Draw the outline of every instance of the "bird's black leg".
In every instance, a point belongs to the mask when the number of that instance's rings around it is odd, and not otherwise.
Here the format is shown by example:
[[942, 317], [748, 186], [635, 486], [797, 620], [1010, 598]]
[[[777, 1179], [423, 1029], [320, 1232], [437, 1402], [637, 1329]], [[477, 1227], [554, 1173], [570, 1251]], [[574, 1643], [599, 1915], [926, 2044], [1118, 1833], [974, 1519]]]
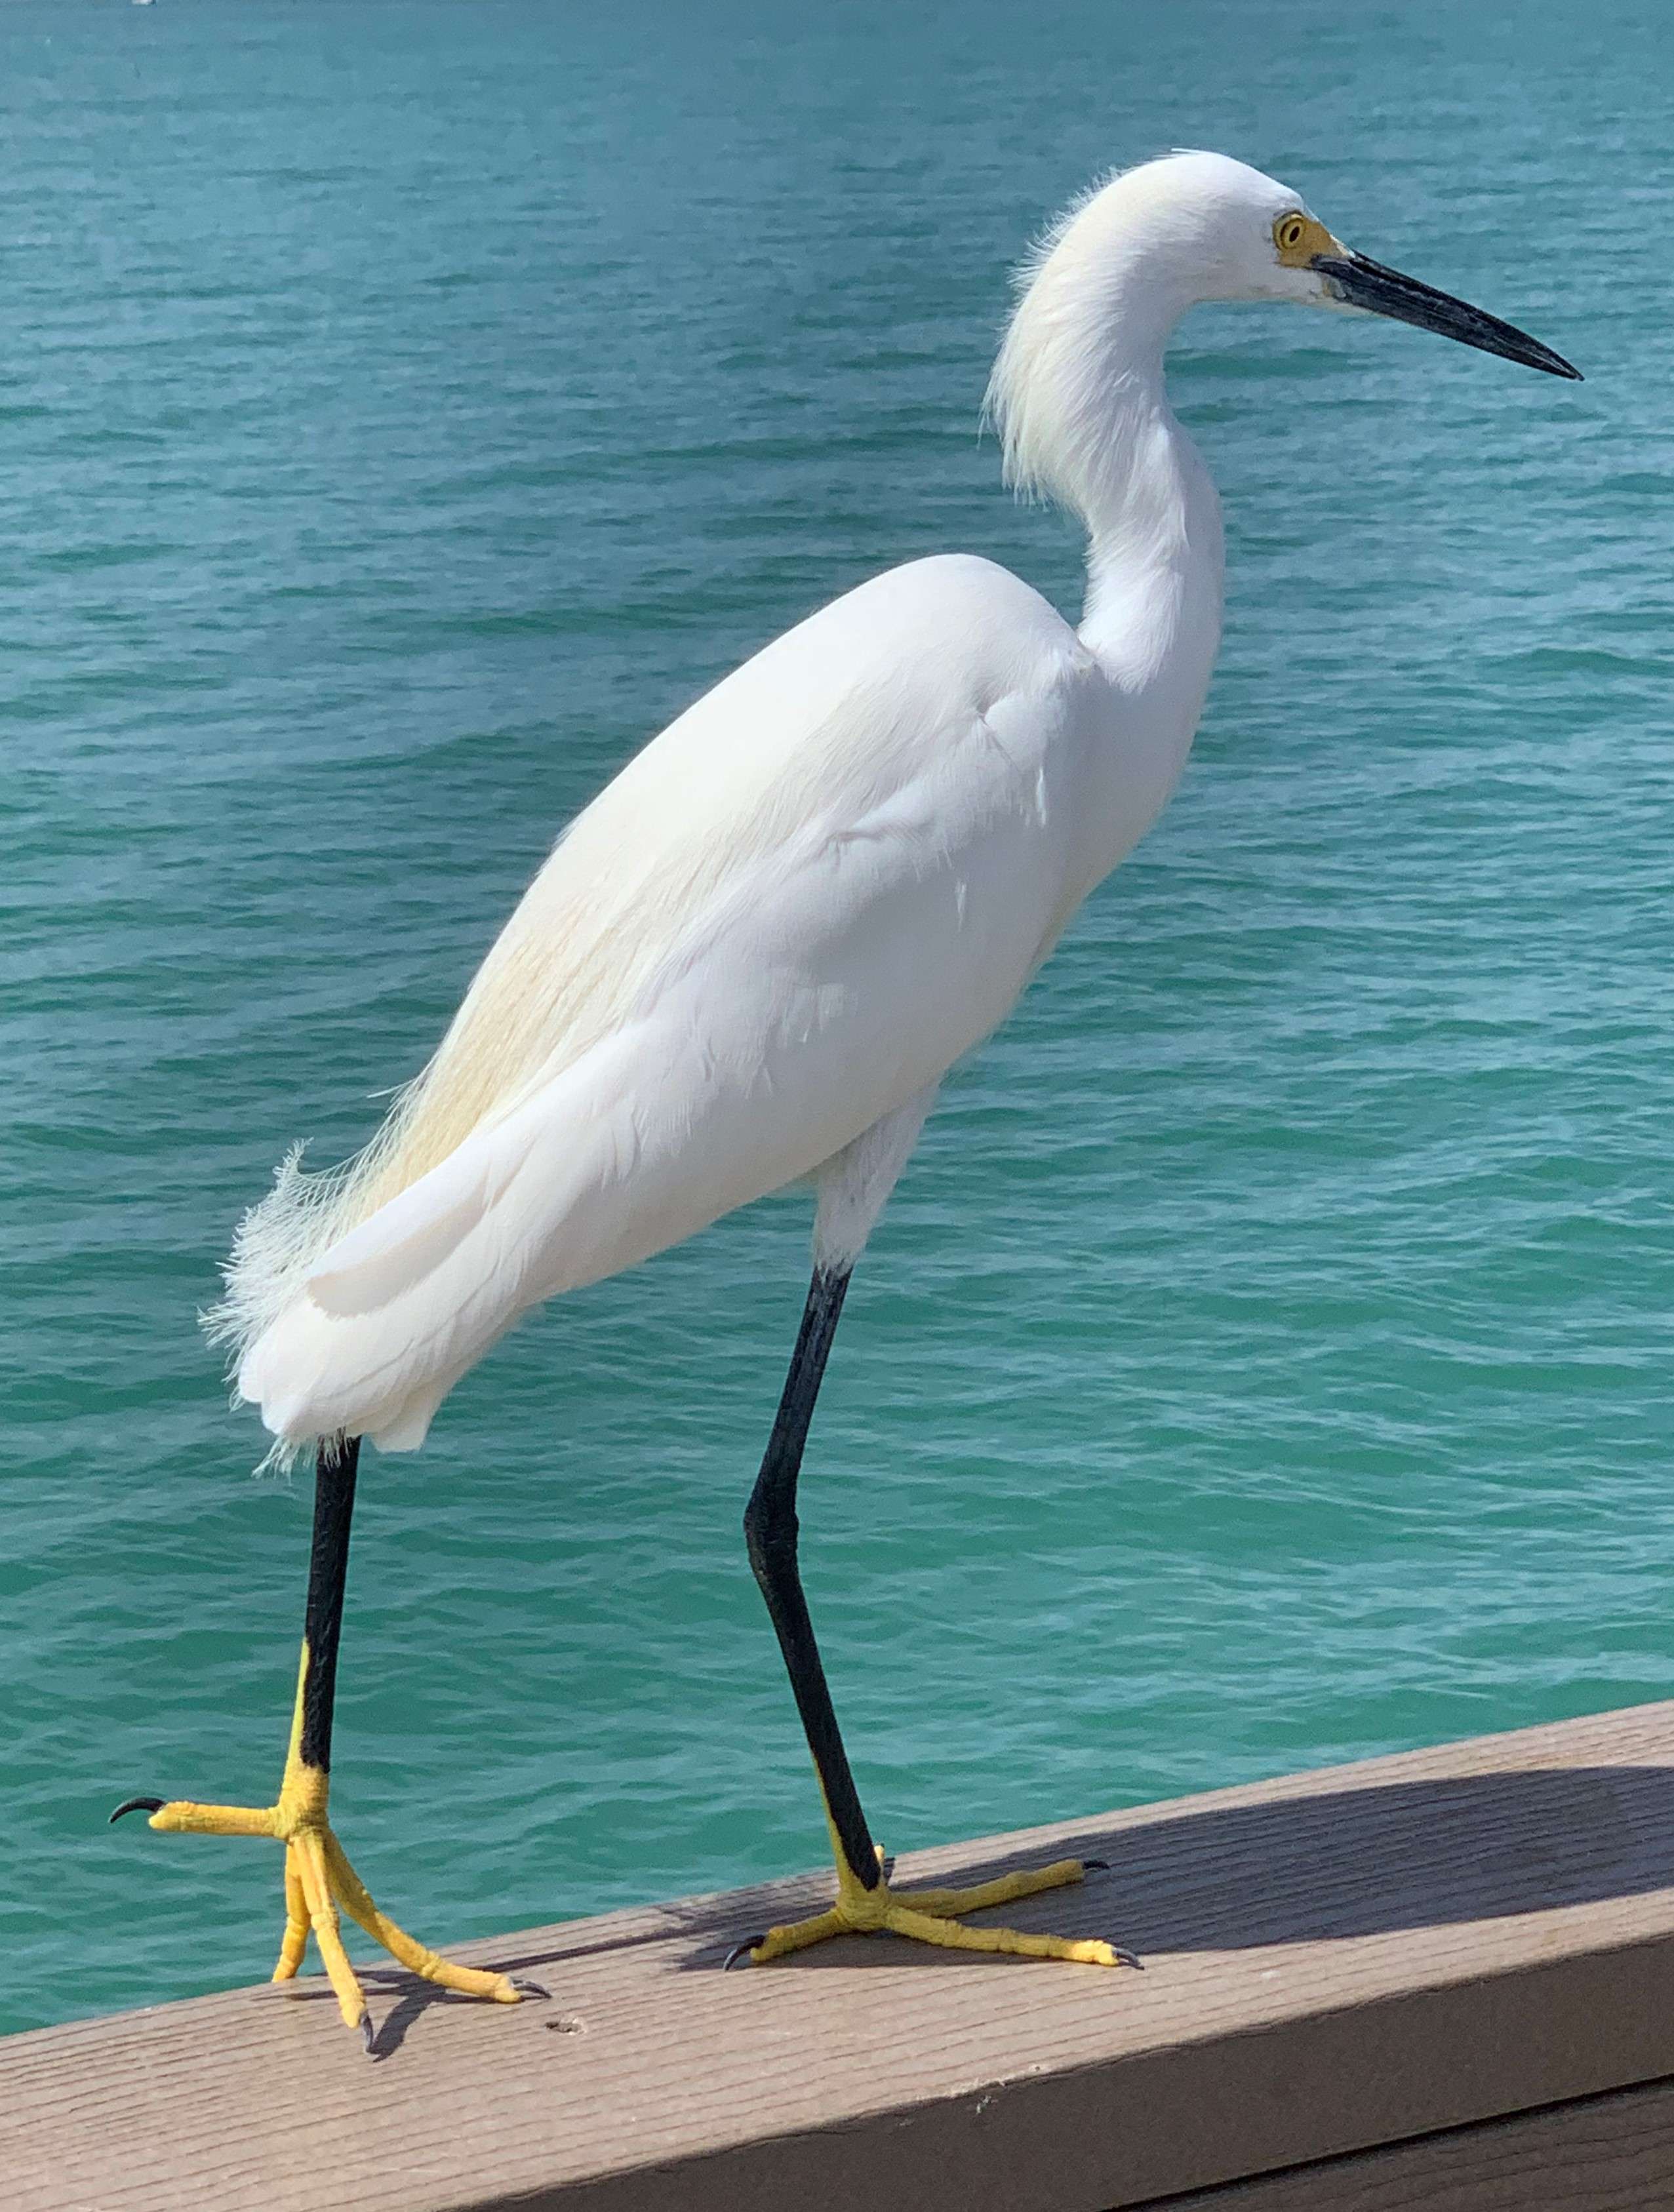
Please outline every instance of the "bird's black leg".
[[750, 1559], [776, 1629], [825, 1799], [837, 1855], [837, 1895], [830, 1908], [807, 1919], [773, 1928], [733, 1948], [725, 1962], [730, 1966], [746, 1956], [762, 1965], [845, 1932], [890, 1932], [940, 1947], [1111, 1966], [1139, 1962], [1102, 1939], [1073, 1939], [995, 1927], [967, 1928], [959, 1916], [1081, 1881], [1090, 1862], [1071, 1859], [1002, 1875], [970, 1887], [895, 1892], [880, 1864], [855, 1789], [816, 1643], [798, 1568], [795, 1488], [813, 1408], [849, 1283], [849, 1271], [815, 1267], [795, 1348], [762, 1467], [744, 1519]]
[[313, 1531], [304, 1628], [305, 1668], [301, 1680], [296, 1753], [301, 1765], [324, 1775], [329, 1772], [337, 1668], [361, 1439], [339, 1437], [321, 1441], [318, 1450]]
[[773, 1429], [743, 1522], [751, 1563], [775, 1627], [833, 1828], [850, 1873], [865, 1889], [875, 1888], [880, 1879], [879, 1863], [843, 1743], [798, 1570], [796, 1494], [798, 1476], [814, 1406], [849, 1280], [849, 1273], [816, 1267]]

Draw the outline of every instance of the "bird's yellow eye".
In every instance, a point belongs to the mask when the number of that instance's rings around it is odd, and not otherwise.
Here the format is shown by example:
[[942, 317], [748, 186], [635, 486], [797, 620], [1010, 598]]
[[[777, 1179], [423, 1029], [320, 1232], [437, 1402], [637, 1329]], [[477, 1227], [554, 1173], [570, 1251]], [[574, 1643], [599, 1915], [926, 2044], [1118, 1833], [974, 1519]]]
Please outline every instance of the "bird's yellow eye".
[[1293, 212], [1278, 218], [1274, 226], [1275, 240], [1281, 252], [1295, 252], [1301, 246], [1306, 233], [1306, 222], [1300, 212]]

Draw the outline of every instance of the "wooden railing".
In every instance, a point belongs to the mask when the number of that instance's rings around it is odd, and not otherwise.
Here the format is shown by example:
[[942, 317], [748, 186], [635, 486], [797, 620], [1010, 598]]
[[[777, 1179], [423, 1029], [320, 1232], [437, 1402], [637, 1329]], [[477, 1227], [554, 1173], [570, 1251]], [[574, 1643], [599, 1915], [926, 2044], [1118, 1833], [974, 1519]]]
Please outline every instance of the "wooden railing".
[[1155, 2204], [1253, 2212], [1521, 2212], [1674, 2203], [1674, 1708], [1660, 1704], [930, 1851], [902, 1862], [896, 1881], [959, 1879], [1070, 1850], [1107, 1857], [1110, 1874], [1008, 1910], [1016, 1923], [1111, 1936], [1144, 1955], [1143, 1974], [957, 1956], [879, 1938], [847, 1938], [769, 1969], [720, 1972], [739, 1936], [809, 1908], [825, 1884], [814, 1878], [510, 1935], [467, 1952], [544, 1982], [551, 1999], [502, 2010], [447, 1999], [397, 1974], [368, 1973], [380, 2027], [373, 2063], [340, 2026], [323, 1982], [250, 1989], [19, 2036], [0, 2044], [0, 2201], [9, 2212], [1101, 2212]]

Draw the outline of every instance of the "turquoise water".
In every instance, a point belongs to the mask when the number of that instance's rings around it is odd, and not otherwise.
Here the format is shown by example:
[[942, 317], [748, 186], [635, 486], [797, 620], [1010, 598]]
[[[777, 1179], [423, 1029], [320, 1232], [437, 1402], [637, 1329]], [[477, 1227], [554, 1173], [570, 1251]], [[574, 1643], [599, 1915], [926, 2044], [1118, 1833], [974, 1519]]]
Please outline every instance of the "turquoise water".
[[[1587, 371], [1567, 386], [1409, 331], [1271, 309], [1199, 315], [1176, 348], [1175, 391], [1227, 498], [1231, 605], [1221, 665], [1192, 767], [1165, 823], [1090, 906], [1008, 1028], [958, 1075], [855, 1284], [804, 1484], [809, 1583], [873, 1824], [894, 1849], [1663, 1694], [1671, 1687], [1671, 614], [1665, 241], [1672, 34], [1650, 4], [1489, 10], [1079, 4], [753, 12], [520, 5], [16, 3], [1, 16], [4, 688], [0, 1581], [0, 2025], [17, 2027], [262, 1975], [279, 1932], [276, 1852], [104, 1826], [131, 1790], [267, 1799], [289, 1716], [310, 1488], [249, 1480], [261, 1443], [193, 1329], [234, 1220], [293, 1136], [342, 1153], [423, 1058], [480, 952], [563, 819], [683, 702], [787, 623], [881, 565], [937, 548], [986, 550], [1074, 606], [1079, 550], [1061, 521], [1005, 501], [974, 420], [1012, 262], [1037, 222], [1099, 168], [1178, 143], [1224, 146], [1288, 179], [1353, 242], [1522, 322]], [[805, 1284], [806, 1202], [776, 1200], [535, 1320], [459, 1389], [419, 1459], [368, 1462], [350, 1585], [333, 1799], [348, 1843], [389, 1908], [438, 1942], [818, 1863], [825, 1849], [811, 1778], [738, 1527]]]

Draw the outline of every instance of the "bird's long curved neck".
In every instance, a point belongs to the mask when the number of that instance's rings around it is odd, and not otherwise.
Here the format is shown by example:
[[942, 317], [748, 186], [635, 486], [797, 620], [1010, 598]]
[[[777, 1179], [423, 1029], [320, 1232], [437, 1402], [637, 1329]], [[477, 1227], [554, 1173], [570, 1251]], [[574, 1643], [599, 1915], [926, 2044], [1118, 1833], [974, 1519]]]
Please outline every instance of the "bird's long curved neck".
[[993, 372], [988, 404], [1002, 435], [1012, 482], [1050, 493], [1082, 517], [1088, 532], [1087, 599], [1079, 635], [1109, 679], [1106, 739], [1091, 756], [1082, 809], [1087, 825], [1075, 878], [1078, 896], [1123, 857], [1166, 802], [1184, 763], [1203, 702], [1220, 635], [1223, 560], [1219, 503], [1206, 468], [1169, 407], [1163, 368], [1165, 347], [1178, 320], [1202, 294], [1165, 229], [1127, 205], [1119, 185], [1108, 187], [1070, 221], [1038, 266], [1015, 313]]
[[1203, 465], [1167, 405], [1160, 375], [1155, 390], [1127, 402], [1113, 446], [1112, 465], [1098, 483], [1084, 512], [1088, 529], [1087, 594], [1079, 633], [1122, 693], [1164, 694], [1196, 720], [1219, 641], [1224, 574], [1218, 501]]
[[1101, 341], [1107, 362], [1099, 434], [1084, 444], [1075, 501], [1088, 527], [1087, 588], [1080, 634], [1123, 696], [1145, 697], [1154, 711], [1153, 726], [1172, 736], [1183, 753], [1198, 717], [1220, 639], [1224, 559], [1219, 502], [1204, 464], [1168, 404], [1161, 355], [1166, 332], [1137, 323], [1125, 331], [1119, 315]]
[[1169, 407], [1162, 364], [1170, 334], [1195, 295], [1171, 271], [1169, 255], [1140, 228], [1101, 219], [1096, 201], [1047, 257], [1020, 304], [995, 368], [989, 403], [1006, 437], [1008, 471], [1014, 479], [1050, 492], [1082, 516], [1088, 532], [1088, 590], [1080, 635], [1110, 676], [1117, 703], [1143, 704], [1144, 713], [1126, 719], [1184, 748], [1197, 718], [1219, 638], [1223, 556], [1218, 501], [1205, 467]]

